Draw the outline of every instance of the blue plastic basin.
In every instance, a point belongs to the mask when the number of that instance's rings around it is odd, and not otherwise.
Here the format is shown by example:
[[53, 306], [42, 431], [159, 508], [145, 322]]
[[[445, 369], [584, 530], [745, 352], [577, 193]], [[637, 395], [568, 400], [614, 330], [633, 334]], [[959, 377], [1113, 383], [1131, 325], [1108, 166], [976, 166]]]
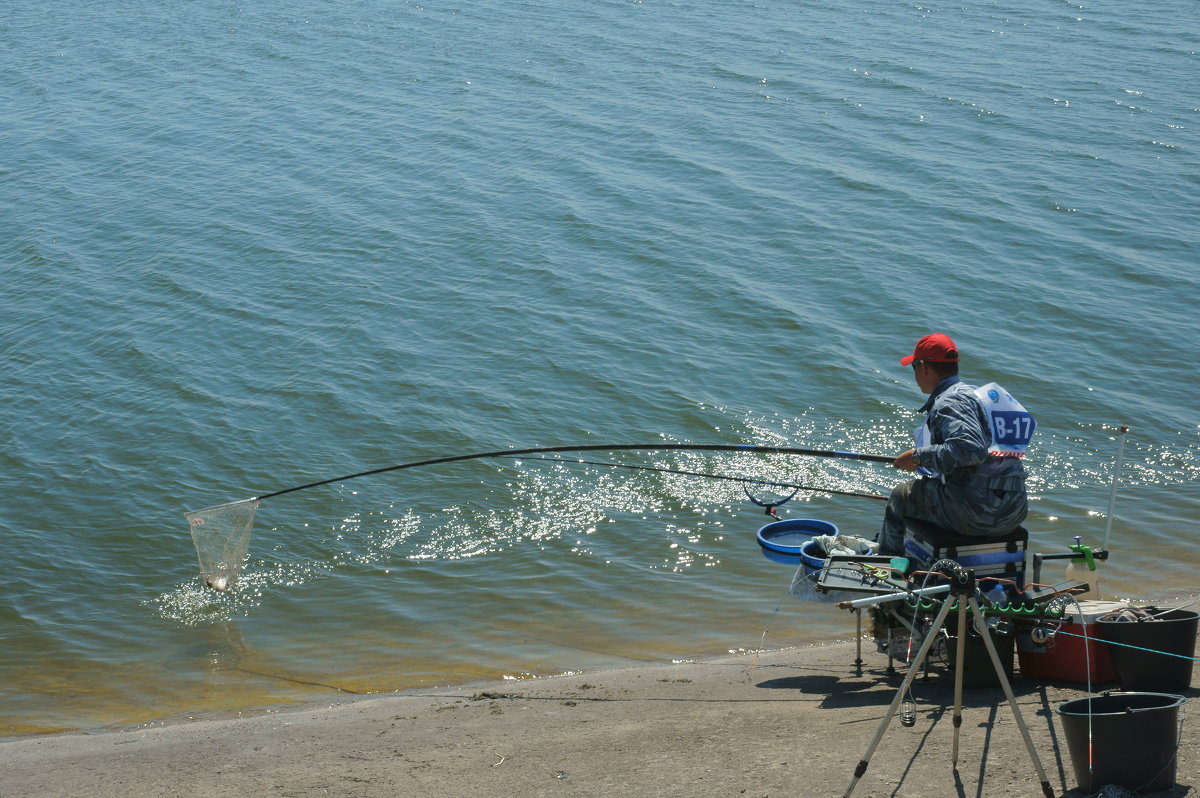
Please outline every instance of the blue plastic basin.
[[825, 521], [813, 519], [788, 519], [767, 524], [759, 529], [756, 537], [764, 556], [769, 560], [796, 568], [802, 565], [807, 573], [815, 572], [823, 566], [825, 558], [823, 552], [811, 538], [818, 535], [837, 535], [838, 531], [835, 525]]

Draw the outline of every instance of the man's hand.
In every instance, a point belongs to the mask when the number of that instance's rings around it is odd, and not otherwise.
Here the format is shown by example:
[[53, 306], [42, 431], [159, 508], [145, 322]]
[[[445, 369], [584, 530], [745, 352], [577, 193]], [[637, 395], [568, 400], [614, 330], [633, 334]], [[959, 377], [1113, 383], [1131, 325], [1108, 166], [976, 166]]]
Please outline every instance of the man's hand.
[[916, 449], [909, 449], [900, 455], [893, 461], [892, 465], [896, 468], [911, 472], [915, 472], [918, 467], [913, 458]]

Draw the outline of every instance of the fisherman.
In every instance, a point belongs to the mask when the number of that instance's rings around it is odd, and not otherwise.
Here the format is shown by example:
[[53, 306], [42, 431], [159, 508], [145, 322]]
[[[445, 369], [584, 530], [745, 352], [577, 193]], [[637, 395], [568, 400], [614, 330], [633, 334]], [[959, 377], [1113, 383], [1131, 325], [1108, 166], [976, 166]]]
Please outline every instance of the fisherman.
[[880, 554], [904, 555], [905, 518], [920, 521], [963, 535], [987, 537], [1005, 536], [1015, 530], [1026, 517], [1027, 503], [1023, 457], [1035, 427], [1033, 417], [996, 382], [977, 388], [965, 383], [958, 377], [959, 351], [951, 338], [941, 332], [920, 338], [912, 354], [901, 359], [899, 364], [912, 366], [917, 386], [929, 396], [922, 409], [926, 422], [915, 431], [915, 446], [894, 459], [894, 467], [920, 474], [920, 478], [900, 484], [891, 492], [878, 540]]

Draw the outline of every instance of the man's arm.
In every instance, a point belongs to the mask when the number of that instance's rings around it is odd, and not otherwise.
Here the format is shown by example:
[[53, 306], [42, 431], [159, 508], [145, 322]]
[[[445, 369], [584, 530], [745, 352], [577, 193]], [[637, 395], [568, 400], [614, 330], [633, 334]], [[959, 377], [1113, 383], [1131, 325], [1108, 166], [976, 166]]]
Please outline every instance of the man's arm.
[[[933, 416], [930, 422], [932, 439], [940, 442], [913, 451], [909, 458], [913, 463], [944, 474], [954, 470], [978, 465], [986, 460], [991, 440], [990, 430], [983, 426], [978, 405], [968, 393], [962, 392], [941, 401], [935, 406]], [[901, 455], [894, 464], [898, 467], [904, 467], [900, 462], [906, 455]]]

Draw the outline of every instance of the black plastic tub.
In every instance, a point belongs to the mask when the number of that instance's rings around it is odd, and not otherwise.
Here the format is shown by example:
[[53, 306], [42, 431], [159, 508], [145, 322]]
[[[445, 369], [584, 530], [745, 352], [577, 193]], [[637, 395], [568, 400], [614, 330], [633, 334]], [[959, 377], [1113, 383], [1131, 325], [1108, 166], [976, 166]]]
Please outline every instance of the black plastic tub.
[[[1151, 621], [1135, 622], [1098, 621], [1101, 637], [1109, 642], [1108, 651], [1121, 689], [1125, 691], [1153, 690], [1158, 691], [1183, 692], [1190, 688], [1192, 677], [1198, 625], [1200, 613], [1187, 610], [1167, 610]], [[1146, 608], [1154, 614], [1158, 611], [1154, 608]]]
[[[1179, 695], [1145, 692], [1123, 692], [1072, 700], [1057, 707], [1079, 787], [1090, 794], [1111, 783], [1138, 792], [1155, 792], [1171, 788], [1175, 783], [1179, 738], [1179, 709], [1186, 699]], [[1089, 769], [1089, 748], [1093, 754]]]

